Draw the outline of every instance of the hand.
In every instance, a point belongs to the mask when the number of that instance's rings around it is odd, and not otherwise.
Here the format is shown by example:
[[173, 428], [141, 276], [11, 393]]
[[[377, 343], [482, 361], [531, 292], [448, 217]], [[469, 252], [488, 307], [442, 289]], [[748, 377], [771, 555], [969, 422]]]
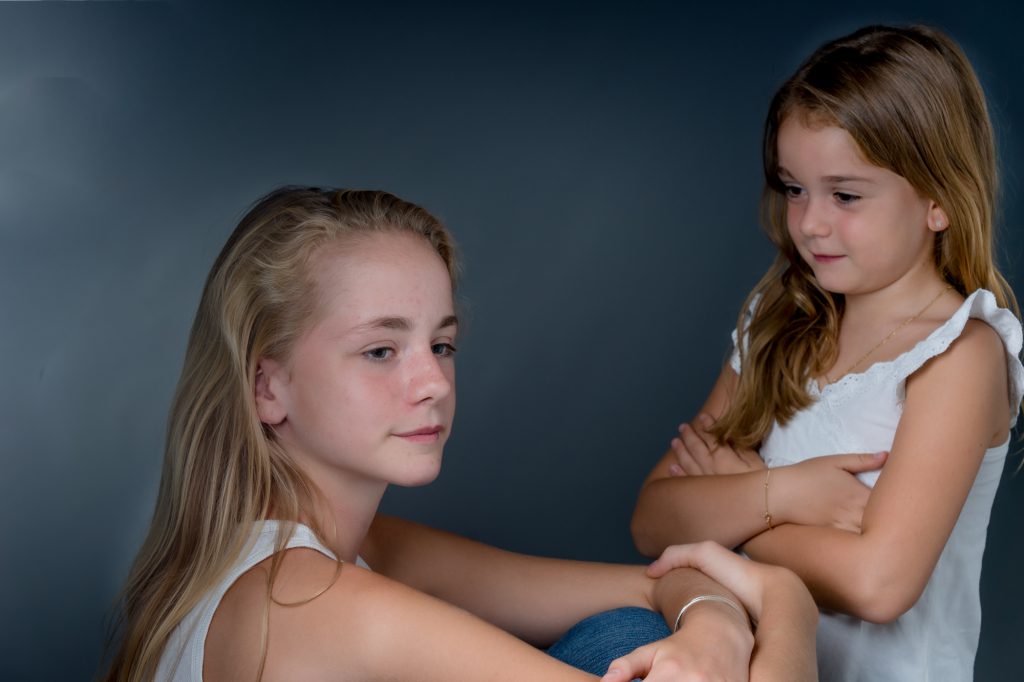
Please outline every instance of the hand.
[[692, 424], [683, 423], [679, 427], [679, 437], [672, 439], [670, 446], [678, 461], [670, 466], [669, 471], [673, 476], [745, 473], [752, 470], [763, 469], [765, 466], [758, 453], [752, 450], [736, 450], [717, 441], [708, 431], [714, 423], [714, 419], [706, 413], [700, 413]]
[[773, 470], [768, 493], [769, 510], [778, 521], [807, 525], [831, 527], [856, 533], [860, 533], [863, 514], [871, 489], [859, 481], [855, 474], [883, 467], [888, 452], [870, 454], [844, 454], [817, 457]]
[[[750, 675], [763, 680], [817, 680], [814, 645], [818, 610], [804, 583], [790, 570], [753, 561], [733, 553], [710, 541], [696, 544], [670, 546], [648, 568], [648, 576], [656, 578], [677, 567], [689, 567], [698, 569], [733, 593], [757, 624], [754, 653], [751, 661]], [[688, 610], [683, 622], [691, 615]]]
[[[754, 641], [749, 619], [729, 606], [718, 602], [698, 602], [686, 612], [678, 631], [670, 637], [640, 648], [612, 662], [602, 682], [619, 682], [642, 676], [648, 681], [689, 680], [747, 680]], [[774, 569], [743, 559], [711, 541], [692, 545], [679, 545], [668, 548], [647, 570], [648, 577], [659, 578], [675, 568], [691, 567], [699, 570], [731, 591], [743, 602], [749, 601], [760, 610], [763, 581], [755, 580], [755, 573], [760, 571], [766, 575]]]
[[625, 682], [641, 676], [646, 682], [709, 681], [747, 681], [749, 673], [749, 663], [754, 644], [754, 638], [745, 622], [726, 605], [709, 605], [701, 610], [695, 608], [686, 613], [686, 620], [692, 621], [670, 637], [636, 649], [632, 652], [613, 661], [601, 682]]
[[764, 592], [775, 568], [749, 560], [711, 541], [669, 546], [647, 569], [647, 575], [652, 578], [660, 578], [673, 569], [687, 567], [699, 570], [736, 595], [753, 621], [757, 622], [761, 616]]

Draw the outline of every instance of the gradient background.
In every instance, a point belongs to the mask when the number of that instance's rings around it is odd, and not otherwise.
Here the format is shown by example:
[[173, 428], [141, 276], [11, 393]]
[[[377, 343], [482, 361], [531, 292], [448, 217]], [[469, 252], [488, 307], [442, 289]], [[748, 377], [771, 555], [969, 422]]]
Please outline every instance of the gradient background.
[[[822, 2], [714, 3], [694, 10], [644, 3], [553, 8], [536, 5], [418, 7], [399, 3], [219, 7], [197, 2], [0, 2], [0, 354], [4, 377], [0, 411], [0, 679], [86, 679], [97, 665], [106, 613], [148, 524], [158, 480], [165, 417], [203, 279], [219, 247], [250, 202], [280, 183], [307, 183], [387, 189], [426, 206], [453, 228], [465, 258], [458, 419], [441, 479], [429, 488], [388, 492], [385, 509], [517, 550], [586, 559], [637, 561], [627, 529], [636, 489], [680, 422], [698, 409], [720, 366], [739, 305], [773, 255], [756, 224], [761, 123], [773, 90], [817, 44], [867, 23], [923, 21], [945, 28], [963, 43], [987, 90], [999, 137], [1004, 183], [999, 258], [1017, 292], [1023, 294], [1020, 176], [1024, 163], [1024, 52], [1018, 8], [989, 2], [867, 2], [844, 8]], [[1024, 623], [1018, 521], [1024, 508], [1024, 476], [1011, 476], [1021, 455], [1012, 455], [995, 504], [982, 586], [985, 616], [977, 668], [982, 681], [1012, 677]]]

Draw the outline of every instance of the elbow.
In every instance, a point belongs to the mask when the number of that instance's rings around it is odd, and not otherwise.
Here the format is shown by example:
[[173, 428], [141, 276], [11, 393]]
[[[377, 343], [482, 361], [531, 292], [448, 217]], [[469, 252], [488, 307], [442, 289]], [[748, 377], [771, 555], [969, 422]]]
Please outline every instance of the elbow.
[[927, 580], [916, 580], [882, 571], [869, 573], [860, 583], [854, 593], [850, 597], [849, 613], [866, 621], [879, 624], [885, 624], [894, 622], [915, 605], [924, 589]]
[[631, 520], [630, 529], [635, 547], [642, 555], [649, 557], [657, 557], [665, 548], [665, 544], [658, 542], [649, 517], [644, 508], [643, 491], [638, 501]]

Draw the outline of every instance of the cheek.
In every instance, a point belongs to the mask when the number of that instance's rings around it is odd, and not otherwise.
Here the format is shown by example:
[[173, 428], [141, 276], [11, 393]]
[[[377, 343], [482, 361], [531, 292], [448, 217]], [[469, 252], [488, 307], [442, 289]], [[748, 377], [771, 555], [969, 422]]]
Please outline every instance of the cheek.
[[377, 416], [388, 413], [401, 390], [394, 377], [377, 376], [372, 372], [355, 378], [345, 383], [344, 391], [346, 400], [352, 412]]
[[785, 221], [788, 236], [793, 245], [799, 250], [801, 247], [802, 236], [799, 227], [802, 214], [798, 207], [790, 206], [786, 213]]
[[799, 204], [787, 203], [785, 211], [785, 221], [788, 231], [791, 236], [796, 236], [797, 230], [801, 217], [801, 210]]
[[349, 425], [356, 425], [360, 422], [384, 409], [385, 404], [383, 382], [371, 372], [364, 372], [361, 367], [340, 363], [329, 365], [325, 363], [310, 369], [316, 375], [310, 382], [310, 389], [304, 392], [302, 398], [305, 409], [316, 414], [327, 423], [343, 422]]

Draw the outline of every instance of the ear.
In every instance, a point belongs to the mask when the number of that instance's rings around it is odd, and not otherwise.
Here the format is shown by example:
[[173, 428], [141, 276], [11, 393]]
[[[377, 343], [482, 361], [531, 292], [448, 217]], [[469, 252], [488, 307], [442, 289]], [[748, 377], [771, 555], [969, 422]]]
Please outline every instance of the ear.
[[949, 222], [947, 215], [934, 201], [931, 201], [928, 212], [927, 221], [928, 229], [934, 232], [941, 232], [948, 228]]
[[272, 426], [282, 423], [287, 415], [286, 405], [282, 399], [284, 395], [284, 368], [276, 361], [263, 358], [258, 363], [255, 381], [254, 396], [257, 412], [261, 422]]

